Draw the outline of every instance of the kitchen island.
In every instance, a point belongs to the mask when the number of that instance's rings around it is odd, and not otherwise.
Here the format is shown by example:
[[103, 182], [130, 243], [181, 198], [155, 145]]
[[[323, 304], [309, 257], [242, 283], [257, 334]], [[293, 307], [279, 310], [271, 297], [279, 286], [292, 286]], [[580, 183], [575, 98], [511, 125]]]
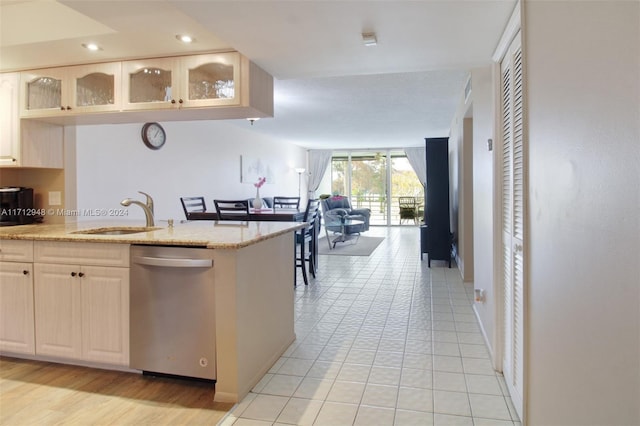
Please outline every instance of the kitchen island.
[[[2, 331], [0, 349], [4, 355], [121, 369], [128, 366], [129, 344], [128, 254], [130, 245], [148, 245], [211, 248], [214, 274], [214, 299], [211, 306], [215, 313], [215, 324], [216, 367], [215, 401], [238, 402], [251, 390], [295, 339], [294, 328], [294, 246], [293, 233], [303, 224], [288, 222], [227, 222], [203, 221], [180, 223], [171, 228], [164, 224], [150, 231], [113, 235], [86, 233], [95, 230], [107, 230], [113, 227], [140, 227], [140, 223], [120, 221], [116, 222], [82, 222], [59, 225], [40, 224], [0, 228], [0, 272], [3, 276]], [[119, 277], [120, 291], [110, 301], [117, 300], [119, 305], [111, 311], [121, 314], [118, 321], [111, 315], [95, 315], [84, 328], [88, 329], [109, 328], [97, 337], [89, 335], [86, 329], [75, 341], [79, 348], [63, 352], [55, 350], [75, 346], [65, 340], [64, 345], [39, 342], [46, 334], [36, 330], [39, 324], [49, 325], [50, 320], [38, 322], [38, 308], [39, 292], [48, 291], [47, 275], [37, 273], [43, 265], [61, 267], [55, 263], [78, 264], [80, 268], [93, 268], [103, 273], [111, 268], [127, 272]], [[12, 305], [17, 306], [9, 318], [9, 301], [4, 295], [16, 296], [15, 286], [4, 292], [5, 284], [29, 278], [32, 291], [23, 293], [24, 297]], [[25, 322], [29, 320], [28, 302], [31, 296], [32, 330]], [[84, 320], [85, 312], [89, 318], [93, 309], [77, 307]], [[25, 321], [9, 319], [23, 314]], [[58, 325], [55, 338], [60, 339], [61, 334]], [[52, 300], [56, 294], [48, 294], [46, 300]], [[106, 339], [113, 348], [105, 349]], [[36, 273], [28, 275], [34, 268]]]

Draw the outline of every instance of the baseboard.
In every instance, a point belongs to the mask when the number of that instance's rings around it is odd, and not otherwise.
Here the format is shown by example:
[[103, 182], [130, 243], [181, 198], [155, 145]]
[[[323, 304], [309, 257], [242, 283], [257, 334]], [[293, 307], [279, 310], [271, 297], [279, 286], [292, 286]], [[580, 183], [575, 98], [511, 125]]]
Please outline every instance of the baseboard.
[[493, 366], [499, 365], [494, 358], [495, 356], [492, 345], [490, 344], [490, 340], [487, 334], [482, 321], [481, 320], [479, 313], [477, 310], [477, 305], [475, 302], [473, 305], [473, 310], [480, 328], [481, 333], [487, 349]]

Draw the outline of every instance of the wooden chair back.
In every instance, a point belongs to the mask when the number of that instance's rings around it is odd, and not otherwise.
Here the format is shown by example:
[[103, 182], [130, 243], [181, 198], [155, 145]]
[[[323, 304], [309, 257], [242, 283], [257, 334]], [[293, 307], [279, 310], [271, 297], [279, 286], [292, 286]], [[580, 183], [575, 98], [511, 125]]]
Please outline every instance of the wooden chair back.
[[222, 200], [214, 199], [214, 203], [219, 220], [250, 220], [249, 205], [249, 200]]

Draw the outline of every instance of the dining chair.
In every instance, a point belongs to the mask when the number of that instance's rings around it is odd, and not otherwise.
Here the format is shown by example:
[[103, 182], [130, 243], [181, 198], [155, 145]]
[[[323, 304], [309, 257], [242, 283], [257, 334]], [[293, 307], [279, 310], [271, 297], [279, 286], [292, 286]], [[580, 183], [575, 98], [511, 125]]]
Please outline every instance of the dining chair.
[[250, 220], [249, 204], [249, 200], [224, 200], [214, 199], [214, 203], [218, 217], [218, 220]]
[[303, 278], [305, 285], [308, 285], [308, 280], [307, 269], [315, 279], [317, 268], [317, 222], [319, 219], [319, 211], [320, 201], [317, 199], [309, 199], [307, 203], [303, 220], [306, 223], [305, 227], [297, 231], [296, 236], [296, 241], [298, 250], [296, 250], [296, 267], [301, 267]]
[[277, 208], [286, 209], [299, 209], [300, 203], [300, 197], [277, 196], [273, 196], [273, 206], [274, 212]]
[[180, 200], [187, 220], [191, 220], [191, 213], [202, 213], [206, 211], [206, 205], [204, 197], [181, 197]]

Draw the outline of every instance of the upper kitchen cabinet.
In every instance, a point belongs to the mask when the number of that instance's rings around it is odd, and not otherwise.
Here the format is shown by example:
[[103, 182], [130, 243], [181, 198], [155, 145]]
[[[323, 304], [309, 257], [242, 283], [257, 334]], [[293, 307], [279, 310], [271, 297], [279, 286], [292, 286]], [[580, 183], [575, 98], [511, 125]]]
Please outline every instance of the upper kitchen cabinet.
[[63, 168], [63, 127], [55, 124], [19, 119], [19, 89], [20, 75], [16, 73], [2, 73], [0, 77], [0, 167], [28, 167]]
[[[236, 52], [129, 61], [123, 62], [123, 110], [135, 111], [146, 110], [183, 110], [179, 115], [173, 114], [160, 117], [166, 120], [243, 118], [273, 116], [273, 77]], [[198, 109], [207, 110], [198, 112]]]
[[117, 111], [121, 108], [121, 62], [54, 68], [21, 72], [21, 88], [20, 93], [21, 117], [28, 118], [65, 116], [91, 113]]
[[17, 165], [20, 157], [19, 125], [20, 127], [18, 108], [18, 97], [19, 73], [4, 73], [0, 75], [0, 165]]
[[240, 59], [238, 53], [224, 53], [222, 54], [199, 55], [185, 57], [130, 61], [123, 63], [124, 86], [125, 99], [123, 106], [124, 110], [158, 109], [200, 107], [216, 107], [224, 105], [239, 105], [239, 99], [235, 90], [240, 78]]
[[86, 124], [110, 124], [155, 121], [171, 121], [233, 119], [273, 116], [273, 77], [238, 52], [217, 53], [149, 59], [25, 71], [20, 74], [20, 116], [24, 121], [38, 121], [61, 125]]
[[126, 61], [122, 63], [123, 87], [124, 96], [122, 106], [124, 110], [168, 109], [177, 107], [177, 101], [174, 97], [174, 92], [177, 97], [179, 81], [178, 76], [178, 61], [174, 58], [160, 58], [156, 59], [150, 59]]
[[240, 53], [226, 53], [212, 55], [183, 57], [181, 61], [181, 86], [184, 97], [185, 107], [200, 107], [234, 105], [241, 105], [240, 93], [243, 87], [240, 77]]

